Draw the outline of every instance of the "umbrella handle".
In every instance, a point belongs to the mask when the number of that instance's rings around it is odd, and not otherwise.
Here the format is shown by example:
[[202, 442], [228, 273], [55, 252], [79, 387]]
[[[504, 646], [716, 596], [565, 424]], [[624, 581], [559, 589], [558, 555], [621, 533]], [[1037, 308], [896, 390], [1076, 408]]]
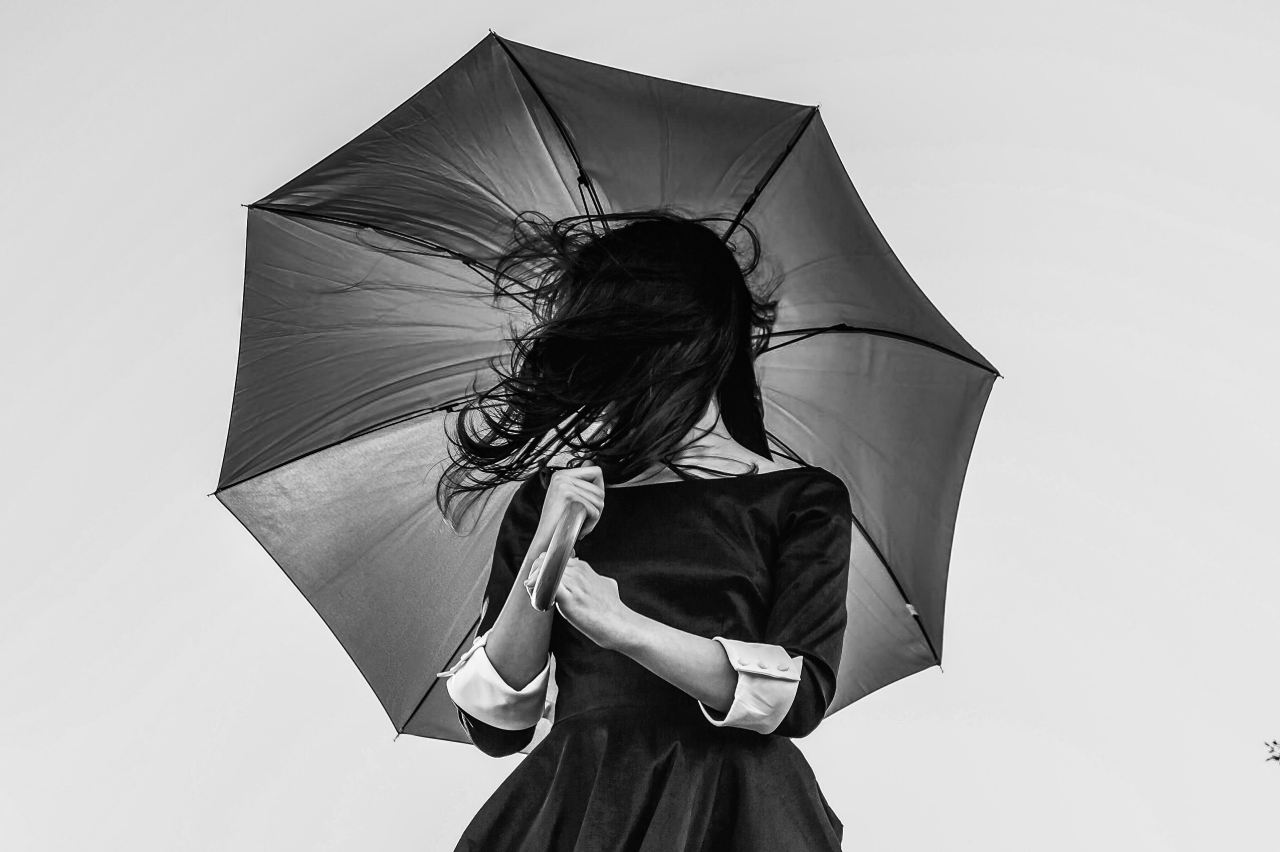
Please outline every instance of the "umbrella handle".
[[587, 514], [585, 505], [578, 501], [572, 501], [558, 522], [552, 536], [542, 568], [536, 581], [532, 598], [535, 609], [545, 612], [551, 605], [574, 544], [577, 540]]

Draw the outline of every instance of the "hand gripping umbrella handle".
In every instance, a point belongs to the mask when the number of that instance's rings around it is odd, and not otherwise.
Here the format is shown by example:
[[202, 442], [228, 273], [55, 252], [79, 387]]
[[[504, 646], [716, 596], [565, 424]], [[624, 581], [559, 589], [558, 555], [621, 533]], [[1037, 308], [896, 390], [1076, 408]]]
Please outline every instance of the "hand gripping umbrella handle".
[[585, 504], [574, 500], [564, 512], [553, 533], [542, 568], [536, 581], [532, 598], [535, 609], [545, 612], [551, 605], [573, 547], [578, 538], [587, 514]]

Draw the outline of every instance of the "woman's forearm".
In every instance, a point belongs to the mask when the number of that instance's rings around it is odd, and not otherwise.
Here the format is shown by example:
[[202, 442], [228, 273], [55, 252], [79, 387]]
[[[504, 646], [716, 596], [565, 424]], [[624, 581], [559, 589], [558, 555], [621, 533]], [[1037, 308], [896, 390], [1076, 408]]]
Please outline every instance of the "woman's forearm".
[[539, 531], [534, 537], [502, 609], [486, 641], [486, 653], [493, 667], [508, 685], [517, 690], [523, 689], [546, 667], [554, 607], [540, 613], [534, 609], [524, 584], [535, 559], [549, 544], [550, 534]]
[[632, 611], [611, 648], [630, 657], [658, 676], [671, 683], [709, 707], [719, 711], [727, 711], [733, 704], [738, 674], [729, 662], [721, 645], [714, 641], [664, 624], [641, 614]]

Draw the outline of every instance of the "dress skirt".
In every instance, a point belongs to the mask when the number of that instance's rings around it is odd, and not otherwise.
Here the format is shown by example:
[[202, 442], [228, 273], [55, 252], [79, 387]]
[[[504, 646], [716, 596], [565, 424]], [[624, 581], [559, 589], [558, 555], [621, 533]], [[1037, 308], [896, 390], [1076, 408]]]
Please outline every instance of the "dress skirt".
[[717, 729], [709, 735], [705, 719], [658, 720], [645, 708], [605, 708], [558, 720], [546, 736], [496, 790], [467, 827], [455, 850], [470, 852], [570, 852], [711, 852], [840, 850], [843, 825], [822, 794], [810, 765], [792, 740], [734, 728]]

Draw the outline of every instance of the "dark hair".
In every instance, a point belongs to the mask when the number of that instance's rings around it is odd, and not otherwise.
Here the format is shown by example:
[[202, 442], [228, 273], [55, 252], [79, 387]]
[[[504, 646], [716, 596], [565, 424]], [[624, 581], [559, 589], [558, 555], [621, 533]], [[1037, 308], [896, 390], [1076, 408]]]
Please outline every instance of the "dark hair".
[[[486, 491], [506, 482], [522, 479], [563, 451], [601, 466], [606, 483], [625, 481], [661, 462], [683, 478], [691, 478], [674, 459], [714, 395], [729, 436], [756, 453], [770, 459], [753, 361], [766, 344], [776, 316], [777, 301], [754, 294], [746, 281], [760, 263], [760, 241], [750, 226], [740, 222], [735, 229], [751, 243], [745, 257], [711, 225], [731, 221], [720, 217], [694, 217], [663, 210], [574, 216], [554, 221], [539, 213], [522, 213], [513, 224], [514, 237], [492, 267], [495, 300], [505, 296], [525, 305], [534, 321], [520, 334], [511, 326], [510, 365], [490, 364], [501, 379], [487, 391], [473, 395], [458, 411], [455, 434], [445, 434], [457, 454], [437, 481], [437, 505], [457, 530], [452, 507], [459, 494]], [[476, 500], [470, 499], [456, 516], [461, 517]]]

